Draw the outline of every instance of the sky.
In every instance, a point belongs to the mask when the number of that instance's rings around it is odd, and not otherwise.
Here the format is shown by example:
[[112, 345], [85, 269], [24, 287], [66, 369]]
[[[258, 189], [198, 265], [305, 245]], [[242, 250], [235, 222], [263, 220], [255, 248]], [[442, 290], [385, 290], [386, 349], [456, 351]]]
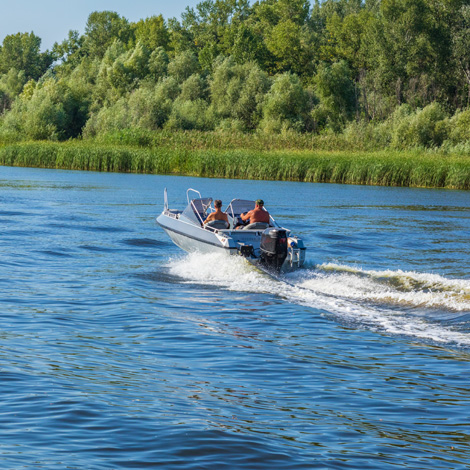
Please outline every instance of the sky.
[[182, 13], [187, 6], [195, 7], [201, 0], [50, 0], [0, 0], [0, 43], [2, 43], [5, 36], [22, 32], [33, 32], [42, 39], [41, 50], [51, 49], [55, 42], [61, 42], [68, 37], [69, 30], [77, 30], [83, 35], [88, 16], [91, 12], [107, 10], [115, 12], [133, 22], [155, 15], [162, 14], [166, 20], [173, 17], [180, 19]]

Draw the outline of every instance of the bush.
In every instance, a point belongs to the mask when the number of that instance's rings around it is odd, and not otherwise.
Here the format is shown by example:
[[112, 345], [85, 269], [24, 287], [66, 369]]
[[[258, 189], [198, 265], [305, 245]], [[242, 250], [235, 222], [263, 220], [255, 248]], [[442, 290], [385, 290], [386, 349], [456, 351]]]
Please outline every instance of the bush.
[[182, 100], [187, 101], [193, 101], [199, 99], [207, 99], [208, 95], [208, 86], [206, 81], [201, 75], [197, 74], [193, 74], [182, 84], [180, 96]]
[[211, 89], [212, 107], [215, 114], [220, 120], [228, 119], [239, 121], [245, 129], [251, 130], [256, 128], [260, 121], [262, 116], [262, 108], [266, 94], [270, 88], [271, 82], [269, 78], [265, 72], [261, 71], [257, 64], [251, 63], [240, 65], [235, 63], [232, 57], [224, 60], [215, 60], [213, 78], [211, 82]]
[[175, 79], [180, 84], [182, 83], [192, 75], [199, 71], [199, 63], [197, 58], [191, 51], [186, 51], [179, 54], [173, 59], [170, 62], [168, 66], [168, 74]]
[[6, 74], [0, 76], [0, 113], [2, 113], [9, 108], [14, 99], [22, 92], [23, 88], [26, 83], [26, 76], [24, 71], [18, 71], [12, 67]]
[[130, 127], [130, 117], [126, 98], [122, 98], [115, 103], [115, 104], [108, 107], [102, 107], [98, 112], [92, 113], [83, 130], [83, 137], [88, 138], [92, 137], [119, 129], [122, 129]]
[[463, 143], [470, 142], [470, 109], [457, 111], [453, 117], [449, 121], [449, 134], [448, 132], [449, 141], [454, 145]]
[[267, 132], [278, 132], [289, 129], [300, 131], [304, 130], [309, 109], [309, 96], [304, 90], [297, 75], [288, 72], [277, 76], [273, 84], [266, 97], [263, 109], [263, 119], [261, 123], [261, 128]]
[[186, 101], [178, 98], [174, 103], [170, 117], [165, 127], [169, 129], [194, 130], [210, 130], [214, 127], [207, 102], [201, 99], [199, 99], [192, 101]]
[[404, 113], [398, 112], [391, 117], [394, 125], [391, 146], [399, 149], [417, 147], [435, 147], [440, 146], [447, 137], [449, 131], [447, 117], [446, 113], [440, 104], [434, 102], [422, 109], [418, 109], [415, 113], [410, 113], [409, 108], [403, 109]]
[[153, 80], [157, 81], [167, 75], [169, 60], [168, 55], [162, 47], [159, 47], [152, 52], [150, 56], [148, 65], [150, 74]]
[[170, 115], [173, 107], [173, 102], [180, 93], [180, 89], [174, 78], [169, 77], [159, 82], [155, 87], [149, 86], [143, 86], [122, 98], [115, 103], [101, 108], [98, 112], [92, 113], [84, 129], [83, 133], [84, 137], [93, 137], [122, 129], [131, 128], [150, 130], [154, 130], [163, 127]]
[[71, 89], [65, 81], [52, 78], [39, 82], [36, 86], [35, 82], [29, 82], [20, 96], [15, 102], [10, 112], [5, 115], [1, 133], [5, 135], [19, 134], [22, 138], [36, 140], [63, 140], [78, 136], [86, 120], [88, 104], [82, 101], [82, 97], [78, 90]]
[[319, 99], [319, 105], [313, 110], [313, 118], [316, 123], [315, 127], [319, 129], [327, 127], [335, 132], [339, 132], [353, 116], [355, 108], [355, 92], [354, 85], [349, 67], [345, 61], [341, 61], [328, 65], [321, 65], [315, 78], [316, 90], [316, 94]]

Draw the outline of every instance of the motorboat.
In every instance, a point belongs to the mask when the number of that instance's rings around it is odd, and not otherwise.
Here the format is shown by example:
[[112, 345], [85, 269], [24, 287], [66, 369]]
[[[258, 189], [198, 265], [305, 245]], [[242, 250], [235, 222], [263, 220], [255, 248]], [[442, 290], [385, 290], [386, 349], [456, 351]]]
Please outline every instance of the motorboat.
[[168, 204], [168, 195], [166, 187], [164, 193], [164, 210], [156, 219], [157, 224], [161, 226], [175, 244], [186, 252], [221, 253], [243, 257], [253, 264], [270, 273], [278, 273], [293, 270], [299, 268], [305, 263], [306, 248], [301, 238], [292, 234], [291, 231], [279, 225], [270, 214], [268, 223], [258, 222], [246, 225], [240, 215], [255, 209], [255, 201], [240, 199], [233, 199], [224, 211], [227, 215], [228, 223], [223, 220], [214, 220], [206, 224], [204, 222], [209, 214], [214, 211], [213, 200], [209, 197], [202, 197], [200, 192], [190, 187], [187, 191], [187, 204], [184, 210], [169, 209]]

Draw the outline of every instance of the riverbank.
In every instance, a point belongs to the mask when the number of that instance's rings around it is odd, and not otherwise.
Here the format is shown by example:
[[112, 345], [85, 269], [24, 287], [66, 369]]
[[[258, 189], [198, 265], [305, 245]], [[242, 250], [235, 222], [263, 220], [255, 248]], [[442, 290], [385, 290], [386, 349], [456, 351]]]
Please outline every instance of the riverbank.
[[138, 145], [134, 142], [96, 142], [76, 140], [61, 143], [49, 142], [31, 142], [13, 143], [0, 147], [0, 165], [94, 171], [160, 174], [174, 174], [192, 176], [243, 179], [272, 180], [353, 184], [458, 189], [470, 190], [470, 157], [463, 155], [445, 154], [427, 151], [334, 151], [299, 149], [272, 150], [225, 148], [214, 148], [206, 143], [207, 148], [188, 145], [188, 141], [159, 146]]

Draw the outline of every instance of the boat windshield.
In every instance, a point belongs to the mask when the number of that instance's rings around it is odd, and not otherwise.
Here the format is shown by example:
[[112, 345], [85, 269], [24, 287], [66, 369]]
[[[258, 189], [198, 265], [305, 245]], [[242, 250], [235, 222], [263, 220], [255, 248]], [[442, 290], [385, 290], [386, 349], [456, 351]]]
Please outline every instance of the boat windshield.
[[207, 211], [211, 205], [212, 201], [212, 198], [200, 198], [191, 200], [187, 207], [185, 208], [180, 217], [180, 219], [183, 219], [187, 222], [197, 225], [201, 225], [208, 215]]
[[224, 212], [233, 217], [239, 217], [241, 213], [249, 212], [255, 208], [255, 201], [246, 200], [238, 199], [233, 199], [229, 205]]
[[[233, 199], [224, 212], [235, 219], [239, 218], [240, 223], [241, 222], [240, 215], [244, 213], [248, 212], [254, 209], [256, 205], [255, 201], [239, 199]], [[270, 214], [270, 226], [278, 226], [278, 224]]]

